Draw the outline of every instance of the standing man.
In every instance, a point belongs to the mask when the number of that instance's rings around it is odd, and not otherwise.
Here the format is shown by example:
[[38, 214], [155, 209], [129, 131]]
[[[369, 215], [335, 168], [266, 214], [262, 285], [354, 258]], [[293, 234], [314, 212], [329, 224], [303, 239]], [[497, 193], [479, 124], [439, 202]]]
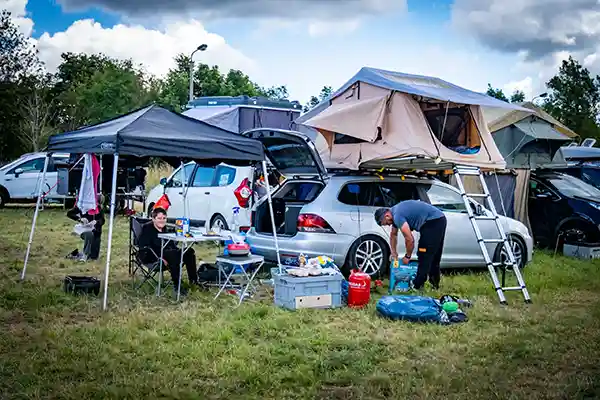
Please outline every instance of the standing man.
[[391, 255], [394, 260], [398, 260], [397, 246], [398, 229], [404, 235], [406, 252], [402, 260], [402, 264], [408, 264], [414, 249], [415, 242], [412, 231], [420, 232], [420, 239], [418, 245], [418, 268], [416, 277], [413, 283], [415, 289], [421, 290], [428, 278], [434, 289], [438, 289], [440, 281], [440, 265], [447, 222], [444, 214], [437, 208], [425, 202], [416, 200], [403, 201], [391, 208], [380, 208], [375, 211], [375, 220], [381, 226], [392, 225], [390, 240], [391, 250]]

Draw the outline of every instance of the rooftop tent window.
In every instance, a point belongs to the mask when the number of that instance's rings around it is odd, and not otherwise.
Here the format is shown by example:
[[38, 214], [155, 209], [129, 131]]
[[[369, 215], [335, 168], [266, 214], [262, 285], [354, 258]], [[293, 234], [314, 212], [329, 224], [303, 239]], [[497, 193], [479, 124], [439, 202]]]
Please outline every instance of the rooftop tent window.
[[446, 104], [421, 104], [424, 115], [432, 131], [437, 138], [446, 147], [461, 154], [475, 154], [479, 152], [481, 144], [479, 132], [468, 106], [450, 106], [446, 109]]
[[[335, 133], [333, 143], [336, 144], [351, 144], [368, 143], [368, 141], [358, 138], [353, 137], [339, 133]], [[376, 140], [376, 142], [382, 139], [382, 131], [380, 127], [377, 128], [378, 134]]]

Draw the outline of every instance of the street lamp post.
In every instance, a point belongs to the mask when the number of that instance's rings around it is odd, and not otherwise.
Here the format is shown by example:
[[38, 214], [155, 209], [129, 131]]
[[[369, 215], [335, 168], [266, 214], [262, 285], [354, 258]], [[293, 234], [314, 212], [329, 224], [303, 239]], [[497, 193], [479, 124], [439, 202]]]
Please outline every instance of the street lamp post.
[[199, 46], [191, 53], [190, 58], [189, 84], [189, 102], [193, 101], [194, 97], [193, 91], [194, 89], [193, 77], [194, 69], [194, 65], [193, 58], [194, 54], [198, 51], [205, 51], [207, 48], [207, 44], [203, 44]]
[[544, 92], [545, 93], [542, 93], [534, 97], [531, 101], [531, 102], [535, 104], [534, 101], [539, 98], [543, 98], [547, 97], [548, 93]]

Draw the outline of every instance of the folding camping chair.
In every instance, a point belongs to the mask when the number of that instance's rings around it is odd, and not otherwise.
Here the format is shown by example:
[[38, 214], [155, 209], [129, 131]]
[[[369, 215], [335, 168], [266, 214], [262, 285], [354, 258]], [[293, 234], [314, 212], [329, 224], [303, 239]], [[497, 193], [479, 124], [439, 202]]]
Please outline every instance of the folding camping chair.
[[[138, 218], [132, 216], [130, 219], [130, 240], [129, 263], [129, 273], [132, 278], [134, 288], [138, 290], [148, 283], [153, 289], [157, 289], [159, 282], [157, 278], [160, 271], [160, 258], [150, 247], [139, 247], [139, 240], [142, 230], [142, 225], [151, 220]], [[164, 280], [164, 269], [162, 282], [168, 287], [172, 282]], [[141, 274], [140, 282], [136, 285], [136, 275]], [[149, 263], [142, 260], [154, 259]]]
[[251, 291], [257, 290], [254, 279], [264, 263], [264, 257], [251, 254], [245, 257], [234, 257], [225, 255], [217, 256], [216, 261], [220, 275], [224, 271], [223, 273], [226, 277], [214, 299], [216, 300], [223, 291], [227, 288], [232, 288], [237, 287], [230, 283], [234, 275], [239, 276], [244, 282], [237, 286], [239, 293], [239, 300], [237, 306], [241, 304], [247, 294]]

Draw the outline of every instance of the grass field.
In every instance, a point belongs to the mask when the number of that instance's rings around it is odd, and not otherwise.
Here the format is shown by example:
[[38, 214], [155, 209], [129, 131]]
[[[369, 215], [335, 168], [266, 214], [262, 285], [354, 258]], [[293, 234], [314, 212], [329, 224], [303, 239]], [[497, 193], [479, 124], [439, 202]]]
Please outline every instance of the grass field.
[[[102, 276], [104, 262], [79, 264], [64, 259], [64, 255], [81, 243], [70, 234], [72, 226], [61, 211], [48, 209], [41, 213], [26, 282], [18, 282], [32, 212], [22, 208], [0, 210], [0, 355], [0, 398], [5, 399], [41, 398], [80, 399], [222, 398], [233, 399], [348, 399], [353, 398], [428, 399], [590, 399], [600, 397], [600, 263], [577, 261], [539, 252], [524, 273], [535, 304], [526, 307], [515, 293], [506, 309], [499, 306], [486, 273], [443, 276], [442, 292], [466, 296], [475, 302], [466, 324], [446, 327], [386, 321], [376, 316], [374, 304], [363, 310], [349, 309], [289, 312], [275, 308], [269, 301], [245, 304], [234, 310], [232, 298], [224, 297], [213, 302], [207, 293], [195, 292], [179, 305], [169, 299], [131, 291], [127, 268], [127, 221], [119, 217], [116, 226], [108, 313], [101, 311], [99, 298], [76, 298], [61, 291], [61, 278], [70, 273]], [[202, 253], [207, 258], [215, 251], [207, 247]]]

